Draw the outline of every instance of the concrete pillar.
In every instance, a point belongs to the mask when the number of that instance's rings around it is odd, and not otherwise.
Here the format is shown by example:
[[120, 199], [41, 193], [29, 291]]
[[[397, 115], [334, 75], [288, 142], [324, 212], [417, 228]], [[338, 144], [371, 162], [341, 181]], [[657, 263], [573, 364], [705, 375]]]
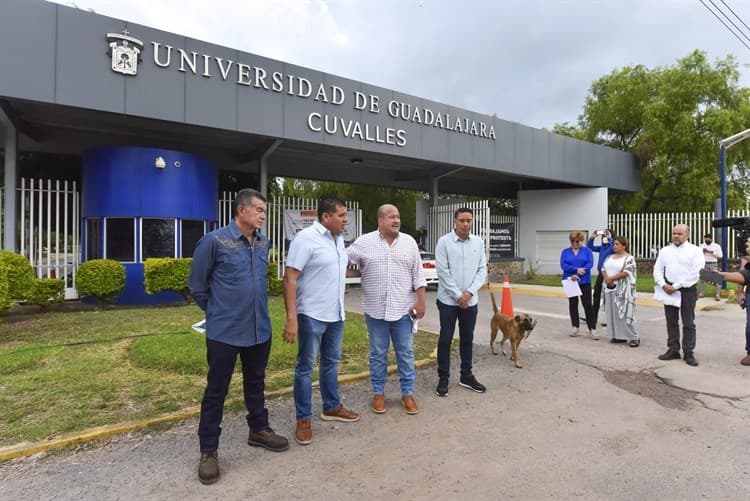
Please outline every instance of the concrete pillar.
[[259, 173], [259, 190], [264, 197], [267, 197], [267, 183], [268, 173], [267, 160], [270, 156], [278, 147], [283, 141], [277, 138], [262, 155], [260, 160]]
[[4, 152], [4, 205], [5, 203], [4, 216], [3, 249], [12, 252], [19, 252], [16, 241], [18, 214], [18, 205], [16, 193], [17, 181], [17, 131], [10, 118], [0, 106], [0, 126], [2, 133]]

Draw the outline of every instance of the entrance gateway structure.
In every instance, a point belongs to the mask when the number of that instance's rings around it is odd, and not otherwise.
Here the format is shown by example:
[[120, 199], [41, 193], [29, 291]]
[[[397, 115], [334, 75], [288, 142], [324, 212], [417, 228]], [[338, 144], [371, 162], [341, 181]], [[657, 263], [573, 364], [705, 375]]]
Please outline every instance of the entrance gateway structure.
[[[190, 256], [195, 238], [218, 223], [219, 191], [252, 185], [264, 190], [269, 175], [387, 186], [427, 191], [434, 205], [441, 190], [449, 193], [518, 199], [519, 253], [529, 265], [545, 272], [550, 247], [558, 253], [568, 230], [606, 227], [608, 190], [637, 191], [640, 183], [638, 161], [630, 154], [418, 97], [113, 18], [39, 0], [8, 0], [0, 5], [0, 127], [4, 160], [2, 248], [49, 260], [51, 255], [79, 251], [82, 260], [111, 256], [126, 263], [130, 284], [142, 279], [142, 260], [151, 255]], [[60, 199], [68, 203], [68, 185], [80, 191], [80, 208], [65, 206], [63, 221], [47, 216], [47, 226], [30, 224], [33, 214], [59, 214]], [[66, 188], [28, 195], [28, 178], [37, 177], [40, 168], [54, 184], [60, 181]], [[25, 244], [33, 232], [46, 232], [64, 247], [35, 244], [33, 254]], [[27, 152], [48, 160], [42, 167], [26, 163]], [[81, 227], [80, 239], [71, 229]]]

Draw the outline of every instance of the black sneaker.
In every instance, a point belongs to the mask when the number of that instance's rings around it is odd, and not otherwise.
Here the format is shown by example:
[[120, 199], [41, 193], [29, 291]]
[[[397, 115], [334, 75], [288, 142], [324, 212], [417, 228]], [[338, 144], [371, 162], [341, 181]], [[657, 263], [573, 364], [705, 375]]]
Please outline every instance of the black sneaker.
[[275, 433], [269, 426], [263, 430], [257, 431], [250, 430], [248, 438], [248, 445], [262, 447], [272, 451], [279, 452], [287, 450], [289, 447], [288, 439]]
[[477, 381], [474, 375], [469, 375], [467, 376], [461, 376], [459, 384], [461, 386], [474, 391], [478, 393], [483, 393], [486, 391], [486, 387]]
[[442, 397], [446, 397], [448, 393], [448, 389], [449, 377], [440, 377], [435, 393], [438, 396]]
[[217, 482], [220, 476], [220, 472], [218, 464], [218, 456], [217, 451], [211, 451], [213, 452], [201, 453], [198, 474], [200, 482], [205, 485], [209, 485]]

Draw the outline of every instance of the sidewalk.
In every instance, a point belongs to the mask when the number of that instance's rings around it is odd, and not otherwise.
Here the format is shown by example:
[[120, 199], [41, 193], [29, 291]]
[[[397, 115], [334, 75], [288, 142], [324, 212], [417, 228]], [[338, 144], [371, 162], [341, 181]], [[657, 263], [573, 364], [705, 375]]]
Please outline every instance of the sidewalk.
[[[522, 294], [564, 298], [566, 297], [561, 287], [551, 286], [511, 283], [511, 289], [514, 294]], [[661, 303], [653, 299], [653, 293], [645, 292], [636, 292], [636, 304], [639, 305], [661, 307]], [[697, 300], [696, 311], [700, 311], [704, 309], [710, 309], [718, 306], [716, 301], [711, 296]], [[487, 288], [494, 292], [501, 292], [503, 288], [503, 282], [489, 284]], [[721, 299], [720, 304], [728, 304], [726, 299]]]
[[[496, 499], [502, 496], [518, 499], [744, 499], [750, 491], [747, 429], [750, 424], [750, 368], [738, 365], [744, 343], [744, 314], [737, 306], [717, 302], [718, 308], [697, 313], [699, 367], [690, 367], [680, 360], [664, 362], [657, 359], [665, 344], [663, 309], [639, 304], [636, 312], [641, 340], [640, 348], [625, 347], [601, 340], [568, 337], [567, 301], [546, 288], [512, 287], [514, 310], [532, 312], [539, 323], [521, 349], [522, 369], [516, 369], [507, 357], [491, 355], [488, 348], [489, 294], [481, 292], [472, 370], [488, 389], [484, 395], [468, 391], [457, 384], [458, 355], [454, 353], [448, 397], [435, 397], [435, 366], [418, 369], [414, 394], [421, 412], [411, 417], [401, 410], [398, 377], [392, 374], [386, 386], [387, 414], [377, 415], [369, 411], [371, 388], [367, 379], [340, 386], [342, 403], [363, 415], [359, 423], [335, 423], [320, 420], [320, 396], [314, 391], [313, 444], [303, 447], [293, 442], [286, 453], [274, 453], [247, 446], [247, 424], [243, 414], [226, 413], [220, 447], [221, 480], [213, 486], [201, 486], [196, 477], [198, 455], [195, 417], [161, 432], [126, 434], [82, 450], [10, 462], [0, 466], [0, 498], [5, 499], [282, 499]], [[267, 401], [273, 429], [291, 438], [295, 426], [293, 402], [288, 397]], [[439, 329], [433, 290], [427, 295], [428, 314], [419, 324], [430, 331]], [[359, 311], [360, 289], [350, 288], [346, 301], [348, 310]]]

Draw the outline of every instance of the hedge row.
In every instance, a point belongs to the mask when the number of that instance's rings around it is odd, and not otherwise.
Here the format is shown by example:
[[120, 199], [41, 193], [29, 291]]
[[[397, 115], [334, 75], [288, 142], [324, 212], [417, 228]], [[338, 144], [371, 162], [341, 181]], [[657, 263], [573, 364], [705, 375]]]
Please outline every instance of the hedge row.
[[64, 297], [64, 281], [59, 279], [35, 278], [33, 269], [27, 259], [21, 255], [7, 251], [0, 251], [0, 314], [7, 312], [14, 303], [23, 302], [43, 306], [47, 306], [53, 303], [62, 301]]
[[[64, 281], [59, 279], [37, 279], [29, 262], [22, 255], [0, 250], [0, 313], [7, 312], [14, 303], [23, 301], [43, 306], [62, 301], [64, 297]], [[104, 302], [112, 302], [125, 289], [126, 271], [122, 264], [113, 260], [97, 259], [84, 262], [78, 268], [76, 278], [76, 286], [80, 296], [92, 296]], [[149, 258], [144, 263], [144, 283], [146, 292], [150, 294], [162, 291], [173, 291], [179, 293], [189, 302], [190, 298], [188, 283], [192, 258]], [[272, 261], [267, 268], [268, 290], [270, 295], [279, 295], [283, 293], [283, 281], [277, 277], [278, 271], [278, 263]]]

